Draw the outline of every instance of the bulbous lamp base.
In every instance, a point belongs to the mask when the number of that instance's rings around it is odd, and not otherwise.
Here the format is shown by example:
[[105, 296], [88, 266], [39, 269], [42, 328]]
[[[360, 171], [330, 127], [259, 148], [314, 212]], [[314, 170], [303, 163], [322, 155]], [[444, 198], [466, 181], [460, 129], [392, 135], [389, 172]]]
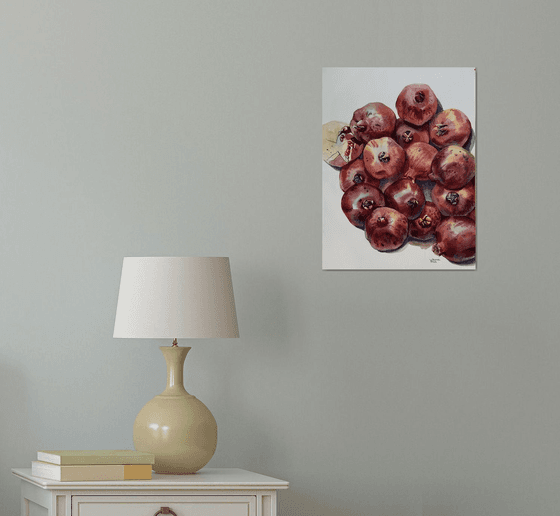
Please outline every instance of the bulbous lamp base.
[[215, 419], [208, 408], [200, 401], [185, 390], [183, 384], [183, 365], [190, 347], [170, 346], [172, 347], [160, 347], [167, 364], [167, 387], [164, 392], [150, 400], [141, 410], [136, 418], [133, 429], [133, 442], [137, 450], [155, 454], [155, 462], [153, 469], [156, 473], [175, 474], [185, 474], [194, 473], [206, 465], [215, 453], [217, 442], [217, 427]]

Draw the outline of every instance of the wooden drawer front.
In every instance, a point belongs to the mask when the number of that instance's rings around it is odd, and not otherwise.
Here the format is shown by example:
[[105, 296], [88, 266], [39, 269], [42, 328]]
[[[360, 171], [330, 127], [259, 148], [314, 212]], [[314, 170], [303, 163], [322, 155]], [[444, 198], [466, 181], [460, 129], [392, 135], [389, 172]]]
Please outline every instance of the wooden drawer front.
[[256, 516], [256, 496], [237, 496], [233, 495], [215, 496], [171, 496], [72, 496], [72, 516], [153, 516], [164, 507], [168, 507], [178, 516]]

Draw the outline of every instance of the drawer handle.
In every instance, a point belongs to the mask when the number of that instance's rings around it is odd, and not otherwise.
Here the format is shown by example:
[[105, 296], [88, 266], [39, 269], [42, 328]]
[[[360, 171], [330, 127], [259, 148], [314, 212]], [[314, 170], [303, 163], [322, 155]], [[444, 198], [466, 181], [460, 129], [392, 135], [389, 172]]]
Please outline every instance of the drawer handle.
[[161, 509], [157, 512], [156, 512], [154, 516], [157, 516], [161, 514], [167, 515], [168, 514], [175, 516], [177, 516], [175, 512], [173, 511], [168, 507], [161, 507]]

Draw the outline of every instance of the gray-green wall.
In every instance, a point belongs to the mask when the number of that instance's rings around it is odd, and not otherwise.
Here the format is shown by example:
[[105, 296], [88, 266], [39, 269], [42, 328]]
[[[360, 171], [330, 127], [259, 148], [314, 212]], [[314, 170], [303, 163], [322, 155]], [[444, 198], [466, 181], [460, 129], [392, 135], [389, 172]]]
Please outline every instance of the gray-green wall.
[[[132, 447], [132, 423], [142, 404], [164, 389], [165, 365], [156, 342], [113, 340], [112, 331], [123, 256], [180, 255], [230, 256], [241, 335], [239, 341], [193, 341], [185, 372], [186, 388], [209, 406], [218, 421], [220, 444], [209, 466], [244, 468], [288, 480], [292, 487], [280, 496], [280, 516], [554, 516], [560, 509], [559, 241], [558, 4], [552, 1], [349, 1], [219, 2], [120, 0], [4, 1], [0, 12], [0, 515], [13, 515], [19, 512], [18, 485], [9, 468], [29, 467], [38, 449]], [[325, 66], [473, 66], [477, 68], [478, 268], [476, 272], [321, 271], [321, 69]]]

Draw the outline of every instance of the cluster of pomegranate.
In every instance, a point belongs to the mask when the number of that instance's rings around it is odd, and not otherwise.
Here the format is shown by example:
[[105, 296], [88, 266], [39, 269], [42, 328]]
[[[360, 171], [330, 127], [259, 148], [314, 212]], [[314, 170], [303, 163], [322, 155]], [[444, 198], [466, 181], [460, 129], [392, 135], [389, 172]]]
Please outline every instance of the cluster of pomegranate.
[[370, 103], [355, 111], [349, 125], [339, 122], [329, 122], [323, 126], [323, 159], [339, 171], [339, 182], [343, 192], [341, 206], [350, 223], [363, 230], [371, 247], [382, 252], [398, 250], [411, 240], [427, 242], [435, 240], [431, 248], [434, 253], [454, 263], [472, 262], [475, 258], [476, 240], [475, 205], [475, 157], [469, 151], [473, 138], [471, 123], [466, 115], [458, 109], [443, 109], [432, 89], [427, 84], [410, 84], [403, 88], [396, 101], [397, 117], [392, 109], [380, 102]]

